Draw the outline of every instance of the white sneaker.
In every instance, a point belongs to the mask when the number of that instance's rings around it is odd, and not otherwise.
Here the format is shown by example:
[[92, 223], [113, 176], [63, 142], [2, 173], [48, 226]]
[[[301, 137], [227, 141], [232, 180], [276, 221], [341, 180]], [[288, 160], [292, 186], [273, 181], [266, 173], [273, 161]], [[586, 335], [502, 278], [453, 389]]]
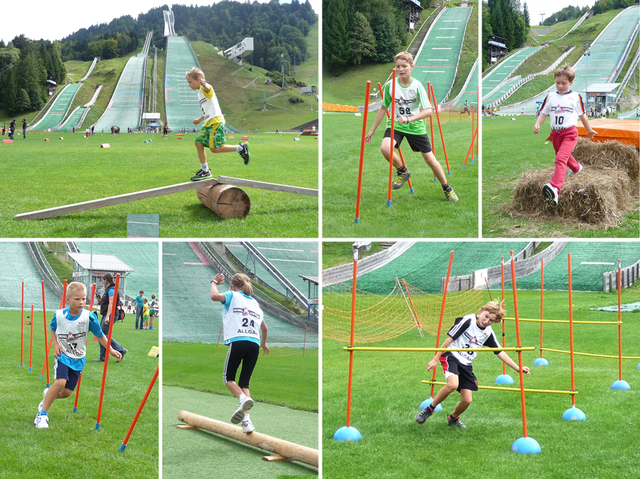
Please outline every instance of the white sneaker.
[[543, 195], [545, 196], [546, 200], [549, 204], [553, 206], [557, 206], [559, 197], [558, 191], [555, 187], [548, 183], [543, 186], [542, 191]]
[[240, 423], [244, 417], [245, 413], [253, 407], [254, 403], [253, 399], [247, 396], [244, 401], [240, 403], [237, 409], [233, 415], [231, 419], [231, 423], [236, 424]]
[[242, 420], [243, 433], [248, 434], [252, 433], [255, 429], [255, 427], [249, 418], [248, 417]]
[[41, 402], [39, 403], [38, 408], [38, 414], [40, 414], [43, 408], [44, 404], [44, 400], [49, 388], [45, 388], [43, 392], [43, 398]]
[[579, 164], [579, 168], [577, 172], [573, 172], [570, 168], [568, 171], [566, 175], [567, 176], [577, 175], [577, 174], [581, 172], [583, 168], [582, 164]]
[[49, 428], [48, 423], [49, 419], [48, 415], [39, 415], [41, 414], [37, 415], [34, 421], [34, 423], [35, 427], [40, 429], [43, 428]]

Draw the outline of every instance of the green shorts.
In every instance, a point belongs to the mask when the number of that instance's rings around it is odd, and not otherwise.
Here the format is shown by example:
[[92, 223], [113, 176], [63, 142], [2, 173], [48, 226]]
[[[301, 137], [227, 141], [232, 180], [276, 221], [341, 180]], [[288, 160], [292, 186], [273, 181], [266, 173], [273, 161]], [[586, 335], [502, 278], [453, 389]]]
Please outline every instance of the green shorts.
[[215, 123], [209, 126], [205, 126], [201, 128], [194, 142], [202, 143], [205, 147], [212, 148], [217, 148], [224, 145], [226, 143], [224, 121], [219, 123]]

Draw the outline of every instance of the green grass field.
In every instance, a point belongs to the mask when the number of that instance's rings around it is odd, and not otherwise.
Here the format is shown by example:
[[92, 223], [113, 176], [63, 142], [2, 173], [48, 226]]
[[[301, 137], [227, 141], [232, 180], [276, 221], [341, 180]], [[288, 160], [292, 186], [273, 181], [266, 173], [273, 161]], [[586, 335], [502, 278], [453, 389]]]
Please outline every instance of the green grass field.
[[[511, 204], [513, 197], [513, 187], [523, 172], [547, 167], [553, 165], [555, 154], [551, 142], [545, 143], [550, 131], [549, 121], [542, 125], [540, 134], [534, 136], [532, 129], [536, 118], [528, 116], [519, 117], [483, 117], [482, 133], [483, 151], [483, 187], [482, 220], [483, 237], [520, 237], [524, 238], [541, 237], [576, 237], [591, 238], [598, 237], [637, 238], [640, 224], [640, 216], [638, 210], [626, 215], [618, 227], [606, 230], [587, 227], [580, 228], [564, 226], [551, 221], [533, 221], [521, 216], [511, 215], [501, 211], [501, 207]], [[506, 131], [510, 141], [504, 141]]]
[[[445, 419], [460, 398], [455, 392], [443, 404], [443, 409], [421, 426], [413, 420], [421, 402], [429, 397], [431, 388], [420, 381], [432, 378], [425, 368], [433, 353], [354, 352], [351, 424], [362, 433], [364, 439], [353, 443], [335, 441], [332, 437], [335, 431], [345, 425], [348, 375], [348, 353], [342, 350], [345, 344], [323, 339], [323, 477], [340, 478], [358, 477], [367, 478], [432, 477], [461, 478], [471, 474], [477, 478], [522, 477], [565, 479], [580, 477], [603, 479], [640, 476], [640, 444], [636, 425], [640, 419], [640, 369], [635, 369], [640, 360], [623, 360], [623, 378], [632, 386], [630, 391], [612, 391], [609, 386], [619, 377], [617, 360], [575, 356], [576, 406], [586, 414], [588, 420], [571, 422], [562, 419], [562, 413], [572, 405], [567, 395], [526, 394], [528, 436], [538, 441], [542, 451], [535, 455], [513, 453], [510, 449], [514, 441], [524, 435], [519, 393], [483, 390], [473, 393], [473, 402], [461, 418], [468, 428], [461, 430], [448, 427]], [[525, 376], [526, 388], [571, 390], [569, 355], [547, 352], [544, 357], [551, 363], [549, 367], [531, 366], [540, 353], [536, 351], [523, 353], [523, 363], [531, 367], [531, 376]], [[576, 325], [574, 333], [575, 352], [617, 355], [617, 326]], [[573, 320], [616, 321], [618, 314], [595, 311], [591, 308], [617, 304], [617, 293], [573, 293]], [[473, 364], [480, 385], [491, 386], [502, 371], [502, 362], [489, 353], [480, 353]], [[638, 312], [623, 314], [623, 355], [640, 356], [635, 338], [640, 332]], [[544, 317], [551, 319], [568, 319], [568, 292], [545, 292]], [[544, 345], [549, 348], [569, 350], [568, 325], [544, 324]], [[518, 297], [520, 318], [540, 316], [540, 292], [520, 290]], [[427, 336], [422, 341], [417, 332], [413, 331], [379, 346], [400, 347], [434, 347], [435, 337]], [[522, 346], [539, 346], [539, 323], [521, 323]], [[638, 287], [622, 292], [623, 304], [640, 300]], [[514, 321], [506, 323], [507, 347], [516, 344]], [[507, 315], [513, 315], [511, 293], [507, 290]], [[515, 381], [514, 388], [519, 386], [518, 373], [508, 369]], [[444, 380], [439, 366], [436, 381]], [[508, 353], [516, 362], [518, 353]], [[444, 325], [443, 336], [450, 326]]]
[[[317, 474], [317, 469], [298, 463], [267, 463], [259, 459], [265, 452], [203, 431], [181, 431], [176, 429], [178, 411], [184, 410], [227, 422], [237, 405], [237, 400], [228, 390], [221, 379], [227, 350], [224, 345], [216, 352], [216, 344], [163, 342], [163, 445], [163, 477], [170, 478], [193, 477], [206, 474], [213, 469], [217, 478], [237, 477], [238, 465], [251, 464], [251, 477], [280, 477], [284, 475]], [[317, 351], [306, 351], [303, 358], [301, 349], [292, 354], [283, 348], [273, 348], [267, 356], [261, 354], [251, 379], [251, 396], [257, 402], [251, 411], [252, 422], [256, 425], [256, 431], [305, 446], [317, 448], [319, 421], [318, 384], [319, 372]], [[186, 462], [184, 458], [191, 454], [195, 456]]]
[[[471, 122], [455, 113], [451, 115], [452, 121], [445, 122], [450, 115], [441, 116], [451, 174], [446, 177], [461, 201], [455, 203], [446, 202], [441, 186], [435, 181], [431, 170], [418, 153], [413, 152], [405, 141], [401, 146], [405, 161], [412, 175], [411, 179], [415, 193], [411, 194], [407, 183], [401, 190], [392, 191], [392, 207], [387, 206], [389, 164], [382, 156], [379, 147], [384, 131], [384, 123], [379, 127], [370, 144], [366, 144], [363, 173], [360, 218], [359, 224], [354, 222], [356, 205], [362, 123], [362, 117], [351, 114], [328, 114], [324, 116], [323, 171], [323, 234], [324, 238], [443, 237], [478, 237], [478, 161], [472, 164], [470, 158], [464, 171], [462, 167], [471, 143]], [[447, 169], [437, 122], [434, 118], [435, 138], [432, 142], [436, 156], [446, 173]], [[374, 123], [375, 111], [368, 115], [368, 129]]]
[[[118, 452], [158, 365], [158, 359], [146, 356], [151, 347], [158, 345], [158, 335], [150, 331], [134, 331], [133, 322], [128, 318], [115, 326], [113, 337], [129, 351], [121, 363], [116, 363], [115, 358], [110, 358], [99, 431], [95, 431], [104, 363], [93, 362], [99, 355], [99, 343], [88, 340], [87, 360], [83, 374], [77, 412], [73, 412], [75, 394], [68, 398], [56, 400], [49, 411], [50, 419], [48, 430], [35, 429], [33, 423], [46, 381], [40, 378], [44, 357], [44, 329], [42, 313], [36, 313], [33, 336], [33, 368], [29, 373], [29, 326], [25, 327], [24, 365], [20, 368], [20, 311], [0, 311], [0, 333], [4, 339], [0, 365], [0, 374], [3, 379], [3, 410], [2, 421], [3, 439], [0, 443], [0, 455], [3, 459], [0, 476], [10, 478], [68, 478], [71, 473], [75, 477], [107, 478], [120, 477], [158, 477], [159, 473], [159, 380], [154, 386], [124, 452]], [[53, 353], [50, 357], [50, 381], [53, 382]], [[47, 312], [47, 323], [52, 319], [52, 312]]]
[[[91, 139], [84, 139], [81, 134], [61, 133], [48, 135], [33, 133], [24, 140], [18, 137], [13, 144], [1, 145], [0, 179], [6, 186], [3, 203], [0, 207], [0, 224], [4, 237], [126, 237], [127, 214], [160, 214], [160, 237], [318, 237], [318, 198], [246, 188], [251, 199], [251, 213], [244, 219], [222, 220], [198, 200], [195, 190], [108, 207], [40, 221], [20, 221], [13, 218], [17, 214], [186, 182], [200, 166], [194, 143], [195, 135], [187, 135], [179, 142], [174, 134], [167, 140], [161, 140], [161, 135], [139, 134], [101, 135], [97, 132]], [[318, 141], [312, 136], [301, 137], [297, 142], [292, 134], [278, 135], [249, 135], [252, 159], [247, 167], [235, 153], [218, 155], [208, 152], [208, 161], [213, 174], [311, 188], [318, 188]], [[227, 144], [239, 144], [243, 135], [231, 135], [227, 139]], [[110, 149], [100, 149], [101, 143], [110, 143]]]

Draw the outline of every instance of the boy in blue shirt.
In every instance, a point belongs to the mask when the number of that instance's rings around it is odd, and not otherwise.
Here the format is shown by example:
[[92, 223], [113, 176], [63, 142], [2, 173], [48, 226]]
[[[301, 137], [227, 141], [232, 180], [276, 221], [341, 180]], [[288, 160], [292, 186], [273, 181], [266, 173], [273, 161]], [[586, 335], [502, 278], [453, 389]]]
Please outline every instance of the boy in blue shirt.
[[[67, 288], [66, 298], [69, 308], [57, 310], [51, 322], [50, 328], [53, 333], [53, 343], [55, 360], [54, 371], [54, 383], [43, 391], [43, 399], [38, 406], [38, 414], [34, 421], [36, 428], [48, 428], [48, 412], [55, 399], [68, 397], [72, 395], [85, 364], [86, 348], [89, 330], [93, 333], [103, 347], [107, 347], [107, 339], [102, 332], [100, 325], [95, 314], [84, 309], [86, 301], [86, 288], [84, 284], [77, 282], [71, 282]], [[123, 356], [113, 349], [109, 348], [111, 354], [116, 357], [119, 362]]]

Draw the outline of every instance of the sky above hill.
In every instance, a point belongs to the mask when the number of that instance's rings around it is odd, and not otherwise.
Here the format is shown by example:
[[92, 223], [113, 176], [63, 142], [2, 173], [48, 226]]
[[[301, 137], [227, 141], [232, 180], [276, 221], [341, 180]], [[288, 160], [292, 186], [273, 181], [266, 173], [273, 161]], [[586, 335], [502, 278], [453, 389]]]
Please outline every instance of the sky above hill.
[[[66, 0], [60, 0], [54, 3], [44, 3], [40, 6], [27, 3], [20, 7], [4, 9], [0, 17], [0, 39], [7, 43], [17, 36], [23, 34], [28, 38], [35, 40], [43, 39], [50, 40], [60, 40], [82, 28], [87, 28], [93, 25], [111, 22], [115, 18], [130, 14], [135, 19], [141, 13], [145, 13], [151, 9], [167, 5], [168, 2], [159, 0], [110, 0], [106, 2], [81, 2]], [[220, 0], [177, 0], [169, 3], [174, 4], [197, 5], [210, 5]], [[316, 13], [320, 13], [320, 0], [308, 0]], [[291, 3], [291, 0], [280, 0], [280, 3]], [[267, 4], [270, 0], [256, 0]]]

